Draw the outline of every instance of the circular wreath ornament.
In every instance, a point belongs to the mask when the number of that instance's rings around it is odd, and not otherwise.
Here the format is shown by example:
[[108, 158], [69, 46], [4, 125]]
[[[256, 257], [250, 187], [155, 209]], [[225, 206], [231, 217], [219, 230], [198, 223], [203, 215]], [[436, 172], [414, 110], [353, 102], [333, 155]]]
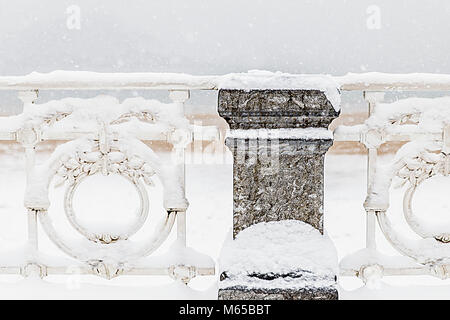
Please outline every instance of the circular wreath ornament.
[[130, 182], [135, 188], [139, 196], [139, 206], [137, 214], [133, 215], [136, 217], [130, 226], [125, 230], [120, 232], [110, 233], [111, 232], [98, 233], [91, 231], [89, 227], [83, 225], [79, 220], [73, 207], [73, 198], [79, 186], [90, 175], [82, 174], [75, 179], [74, 183], [67, 188], [64, 197], [64, 207], [66, 216], [71, 225], [80, 233], [85, 236], [88, 240], [105, 244], [107, 244], [121, 240], [125, 240], [137, 232], [144, 224], [148, 216], [149, 207], [148, 196], [145, 186], [140, 180], [134, 181], [127, 177], [126, 180]]
[[[142, 157], [133, 152], [129, 152], [127, 140], [114, 140], [102, 145], [101, 140], [87, 139], [79, 142], [87, 143], [73, 144], [73, 149], [65, 151], [58, 161], [59, 166], [50, 179], [55, 179], [55, 186], [66, 185], [64, 200], [65, 215], [72, 226], [92, 244], [87, 250], [80, 250], [61, 236], [55, 229], [48, 214], [45, 209], [39, 216], [44, 229], [50, 238], [60, 249], [76, 259], [87, 261], [101, 261], [102, 257], [108, 256], [105, 250], [105, 245], [114, 245], [121, 254], [115, 255], [113, 246], [112, 256], [120, 257], [120, 261], [127, 261], [151, 254], [155, 250], [166, 240], [174, 223], [176, 212], [171, 212], [157, 225], [156, 232], [144, 245], [139, 246], [135, 243], [131, 246], [126, 240], [137, 232], [144, 224], [147, 219], [149, 210], [148, 196], [145, 185], [153, 186], [152, 178], [156, 173], [152, 166]], [[106, 232], [99, 234], [93, 232], [80, 222], [73, 207], [73, 199], [78, 187], [86, 178], [95, 174], [112, 175], [120, 175], [133, 184], [139, 196], [140, 202], [136, 217], [128, 227], [119, 233], [112, 233]]]
[[423, 227], [426, 223], [418, 219], [415, 215], [412, 208], [412, 200], [418, 187], [424, 182], [436, 176], [448, 176], [450, 169], [450, 157], [439, 151], [433, 152], [422, 152], [413, 157], [405, 159], [405, 164], [397, 173], [397, 177], [403, 180], [401, 184], [409, 184], [404, 194], [403, 201], [403, 210], [405, 219], [412, 230], [423, 238], [433, 238], [441, 242], [446, 243], [450, 242], [450, 232], [439, 232], [439, 234], [426, 229]]
[[450, 156], [443, 152], [441, 146], [435, 143], [429, 144], [414, 145], [410, 142], [413, 152], [407, 153], [389, 167], [387, 171], [382, 174], [384, 181], [389, 181], [389, 183], [378, 181], [379, 185], [383, 185], [383, 189], [377, 189], [376, 194], [384, 194], [389, 188], [392, 182], [391, 178], [395, 177], [399, 178], [399, 183], [395, 186], [399, 187], [407, 185], [403, 198], [403, 212], [405, 220], [412, 231], [420, 237], [420, 239], [411, 239], [401, 234], [394, 225], [386, 212], [386, 208], [373, 209], [377, 215], [379, 224], [382, 231], [387, 240], [401, 253], [412, 258], [421, 264], [439, 265], [448, 263], [450, 260], [449, 234], [442, 227], [427, 226], [426, 222], [419, 219], [414, 213], [412, 209], [412, 199], [418, 187], [426, 180], [436, 176], [448, 176], [450, 172]]

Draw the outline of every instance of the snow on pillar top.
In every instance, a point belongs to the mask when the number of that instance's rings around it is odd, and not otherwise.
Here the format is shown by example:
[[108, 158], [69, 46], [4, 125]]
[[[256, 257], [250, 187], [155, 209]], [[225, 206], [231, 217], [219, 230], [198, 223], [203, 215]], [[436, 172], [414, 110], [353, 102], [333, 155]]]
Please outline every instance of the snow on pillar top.
[[246, 73], [233, 73], [222, 76], [217, 80], [217, 86], [219, 90], [224, 89], [233, 89], [250, 91], [251, 90], [304, 90], [321, 91], [337, 113], [339, 112], [341, 99], [339, 89], [339, 85], [332, 76], [328, 75], [301, 74], [297, 75], [279, 72], [272, 72], [266, 71], [254, 70]]

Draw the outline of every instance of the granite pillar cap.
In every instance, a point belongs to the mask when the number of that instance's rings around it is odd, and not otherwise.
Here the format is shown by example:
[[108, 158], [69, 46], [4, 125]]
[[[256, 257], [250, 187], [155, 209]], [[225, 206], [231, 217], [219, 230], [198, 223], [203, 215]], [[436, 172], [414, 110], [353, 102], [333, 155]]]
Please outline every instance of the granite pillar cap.
[[254, 90], [232, 89], [220, 89], [218, 99], [218, 109], [219, 113], [228, 123], [231, 129], [253, 129], [264, 128], [268, 129], [287, 128], [305, 128], [310, 127], [321, 128], [327, 128], [333, 119], [339, 115], [339, 111], [336, 110], [323, 91], [317, 90], [286, 90], [262, 89]]

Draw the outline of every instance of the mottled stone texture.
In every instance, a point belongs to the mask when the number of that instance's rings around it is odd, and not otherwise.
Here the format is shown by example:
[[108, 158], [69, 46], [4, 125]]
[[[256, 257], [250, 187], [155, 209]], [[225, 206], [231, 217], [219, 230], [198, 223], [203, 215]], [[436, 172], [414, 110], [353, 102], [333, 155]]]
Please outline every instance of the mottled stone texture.
[[226, 144], [233, 153], [234, 159], [233, 174], [234, 178], [233, 195], [234, 204], [233, 223], [233, 235], [255, 223], [291, 219], [301, 220], [310, 224], [322, 232], [323, 228], [323, 168], [324, 154], [332, 144], [332, 140], [304, 140], [282, 139], [270, 142], [253, 139], [238, 139], [228, 138]]
[[[324, 154], [332, 144], [332, 139], [292, 139], [260, 140], [254, 137], [247, 139], [227, 138], [226, 144], [234, 154], [234, 222], [233, 235], [257, 222], [289, 219], [296, 219], [309, 223], [323, 232], [323, 168]], [[236, 129], [321, 128], [326, 128], [339, 114], [333, 107], [321, 90], [220, 90], [218, 99], [219, 113], [229, 124], [231, 129]]]
[[228, 123], [231, 129], [239, 129], [266, 128], [270, 129], [281, 128], [295, 128], [320, 127], [327, 128], [331, 121], [337, 117], [339, 113], [334, 108], [323, 92], [315, 90], [219, 90], [218, 106], [219, 113]]
[[[338, 299], [338, 292], [336, 282], [336, 275], [332, 274], [328, 275], [317, 275], [307, 270], [297, 270], [285, 275], [275, 274], [250, 274], [244, 277], [238, 276], [240, 280], [232, 279], [230, 281], [229, 275], [225, 272], [221, 274], [221, 281], [218, 296], [219, 300], [334, 300]], [[274, 280], [277, 281], [277, 286], [272, 285]], [[241, 283], [236, 286], [236, 282]]]
[[328, 287], [320, 287], [306, 288], [292, 289], [280, 288], [250, 289], [245, 287], [235, 288], [220, 289], [218, 297], [219, 300], [338, 300], [338, 292], [335, 286], [330, 286]]
[[[332, 143], [332, 139], [309, 138], [305, 137], [262, 140], [252, 134], [245, 138], [227, 138], [226, 143], [234, 155], [233, 177], [234, 181], [233, 200], [234, 198], [233, 235], [255, 223], [291, 219], [296, 219], [309, 223], [323, 233], [323, 175], [324, 155]], [[228, 122], [231, 130], [242, 129], [314, 128], [326, 128], [339, 114], [333, 107], [322, 91], [313, 90], [220, 90], [218, 100], [219, 114]], [[337, 291], [334, 285], [301, 287], [295, 286], [296, 289], [277, 288], [270, 285], [265, 288], [246, 288], [245, 281], [240, 285], [233, 287], [220, 287], [219, 299], [337, 299]], [[260, 250], [264, 250], [263, 243]]]

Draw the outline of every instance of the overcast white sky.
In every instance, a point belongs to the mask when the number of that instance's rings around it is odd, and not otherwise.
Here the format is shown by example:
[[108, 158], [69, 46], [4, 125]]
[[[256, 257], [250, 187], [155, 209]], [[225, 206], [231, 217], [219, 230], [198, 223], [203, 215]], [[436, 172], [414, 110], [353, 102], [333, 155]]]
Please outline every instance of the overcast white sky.
[[[0, 0], [0, 75], [19, 75], [35, 71], [46, 72], [58, 69], [106, 71], [132, 71], [185, 72], [197, 74], [218, 74], [255, 69], [277, 70], [294, 73], [327, 73], [339, 75], [349, 72], [375, 71], [396, 72], [427, 72], [450, 73], [449, 53], [450, 49], [450, 1], [444, 0], [245, 0], [168, 0], [160, 1], [138, 0], [38, 0]], [[77, 4], [81, 10], [81, 30], [71, 30], [66, 27], [66, 8]], [[377, 5], [380, 10], [380, 29], [367, 29], [368, 5]]]
[[[320, 73], [340, 75], [350, 72], [376, 71], [401, 73], [416, 72], [450, 73], [450, 0], [188, 0], [70, 0], [0, 0], [0, 75], [23, 75], [34, 71], [45, 72], [56, 70], [84, 70], [104, 72], [182, 72], [196, 74], [221, 74], [259, 69], [297, 73]], [[0, 92], [0, 114], [20, 113], [21, 105], [14, 92]], [[215, 93], [194, 92], [190, 103], [215, 113]], [[74, 4], [80, 8], [80, 29], [69, 29], [66, 21], [72, 16], [65, 11]], [[351, 101], [344, 97], [345, 108], [365, 107], [357, 92]], [[373, 6], [379, 11], [379, 29], [369, 29], [366, 22], [374, 22]], [[40, 101], [62, 97], [63, 93], [41, 92]], [[67, 95], [92, 96], [99, 92], [71, 92]], [[165, 98], [166, 94], [144, 92], [140, 94]], [[120, 98], [127, 97], [128, 92], [113, 92]]]

